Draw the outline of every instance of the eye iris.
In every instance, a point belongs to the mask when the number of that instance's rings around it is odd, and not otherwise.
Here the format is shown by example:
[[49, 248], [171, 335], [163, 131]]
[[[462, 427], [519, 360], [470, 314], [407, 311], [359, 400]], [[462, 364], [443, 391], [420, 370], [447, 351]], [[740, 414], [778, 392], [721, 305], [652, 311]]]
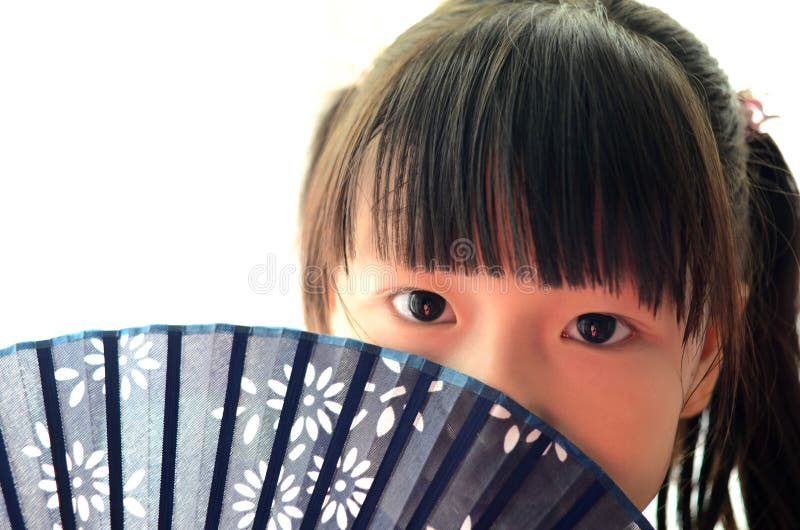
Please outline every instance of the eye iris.
[[422, 291], [415, 291], [410, 293], [408, 305], [411, 312], [418, 319], [424, 321], [432, 321], [439, 317], [443, 312], [445, 305], [444, 299], [436, 294]]
[[613, 336], [616, 326], [616, 319], [607, 315], [595, 314], [586, 314], [579, 317], [577, 323], [578, 330], [586, 340], [596, 343], [603, 343]]

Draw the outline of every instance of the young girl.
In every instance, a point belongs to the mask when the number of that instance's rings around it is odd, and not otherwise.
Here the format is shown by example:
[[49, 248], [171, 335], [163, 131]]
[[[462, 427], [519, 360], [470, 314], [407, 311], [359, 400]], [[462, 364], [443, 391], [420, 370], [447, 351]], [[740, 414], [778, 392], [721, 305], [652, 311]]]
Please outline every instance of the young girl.
[[[396, 39], [357, 84], [340, 91], [319, 126], [300, 203], [305, 323], [310, 331], [343, 335], [420, 355], [474, 377], [508, 394], [559, 430], [599, 464], [642, 511], [658, 495], [658, 528], [665, 528], [669, 475], [678, 471], [678, 509], [683, 528], [735, 527], [728, 487], [732, 471], [738, 474], [749, 528], [796, 528], [800, 521], [800, 395], [797, 311], [800, 201], [794, 179], [773, 140], [745, 116], [756, 102], [733, 91], [715, 59], [697, 38], [664, 13], [631, 0], [449, 0]], [[708, 431], [698, 444], [702, 417]], [[697, 478], [695, 451], [703, 452]]]

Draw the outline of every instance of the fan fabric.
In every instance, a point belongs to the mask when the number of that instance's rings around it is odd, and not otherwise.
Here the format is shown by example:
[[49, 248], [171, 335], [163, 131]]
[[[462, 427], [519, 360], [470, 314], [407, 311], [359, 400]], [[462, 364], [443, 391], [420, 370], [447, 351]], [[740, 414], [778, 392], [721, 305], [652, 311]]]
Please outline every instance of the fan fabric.
[[180, 326], [156, 325], [110, 331], [86, 331], [42, 341], [22, 343], [0, 350], [0, 528], [57, 529], [151, 528], [394, 529], [444, 530], [486, 528], [521, 529], [653, 529], [648, 521], [602, 469], [556, 430], [504, 394], [468, 376], [417, 356], [351, 339], [280, 327], [253, 327], [213, 324]]

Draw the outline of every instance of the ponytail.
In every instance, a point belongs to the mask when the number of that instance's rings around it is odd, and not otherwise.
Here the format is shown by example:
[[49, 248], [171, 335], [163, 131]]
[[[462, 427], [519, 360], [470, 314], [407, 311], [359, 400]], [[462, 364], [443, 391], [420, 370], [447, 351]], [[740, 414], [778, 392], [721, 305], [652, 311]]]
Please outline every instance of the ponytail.
[[[681, 455], [678, 483], [678, 510], [681, 529], [713, 530], [719, 520], [726, 529], [738, 528], [733, 517], [729, 488], [731, 473], [736, 468], [748, 525], [752, 529], [775, 529], [796, 528], [800, 520], [800, 380], [798, 373], [800, 346], [797, 330], [800, 241], [800, 195], [795, 180], [775, 142], [768, 134], [749, 129], [746, 134], [749, 153], [747, 168], [750, 190], [751, 249], [753, 264], [745, 310], [748, 338], [740, 364], [740, 379], [733, 385], [723, 385], [714, 392], [704, 414], [710, 427], [701, 448], [696, 446], [701, 425], [700, 415], [682, 421], [676, 443], [676, 453]], [[666, 529], [667, 491], [672, 471], [670, 467], [657, 498], [657, 528]], [[696, 517], [692, 517], [691, 502], [694, 452], [702, 449], [703, 459], [697, 483]], [[729, 400], [733, 400], [732, 415], [727, 414]]]
[[776, 144], [768, 134], [753, 131], [747, 141], [750, 151], [748, 170], [752, 191], [751, 208], [752, 251], [760, 265], [753, 275], [746, 315], [751, 331], [751, 343], [746, 350], [742, 365], [742, 391], [736, 397], [736, 412], [732, 429], [737, 443], [736, 462], [749, 528], [793, 528], [800, 523], [800, 386], [797, 367], [800, 360], [800, 345], [797, 332], [798, 258], [800, 254], [800, 204], [796, 182]]

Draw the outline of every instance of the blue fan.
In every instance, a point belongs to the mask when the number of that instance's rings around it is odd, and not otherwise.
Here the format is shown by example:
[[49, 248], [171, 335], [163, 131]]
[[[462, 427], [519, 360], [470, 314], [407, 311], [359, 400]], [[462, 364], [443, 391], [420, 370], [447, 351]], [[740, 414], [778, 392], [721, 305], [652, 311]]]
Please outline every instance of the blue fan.
[[649, 522], [601, 468], [552, 427], [501, 392], [463, 374], [414, 355], [350, 339], [279, 327], [250, 327], [216, 324], [185, 326], [155, 325], [111, 331], [88, 331], [47, 340], [17, 344], [0, 351], [0, 527], [16, 529], [134, 528], [381, 529], [653, 529]]

